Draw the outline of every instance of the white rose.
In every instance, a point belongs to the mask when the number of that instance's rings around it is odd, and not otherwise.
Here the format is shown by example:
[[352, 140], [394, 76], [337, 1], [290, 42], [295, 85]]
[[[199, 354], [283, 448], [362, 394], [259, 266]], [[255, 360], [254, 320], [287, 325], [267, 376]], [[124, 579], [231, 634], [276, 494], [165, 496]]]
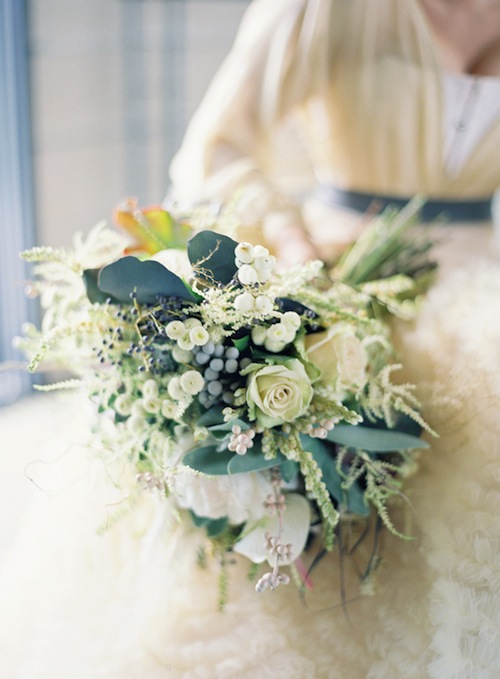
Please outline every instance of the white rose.
[[352, 327], [346, 323], [338, 323], [324, 332], [308, 335], [305, 339], [306, 352], [309, 360], [317, 366], [321, 374], [320, 378], [332, 386], [339, 393], [345, 390], [359, 390], [365, 386], [367, 379], [366, 370], [368, 361], [366, 352], [362, 343], [355, 334]]
[[230, 523], [239, 524], [248, 521], [258, 521], [267, 513], [264, 504], [269, 494], [273, 494], [273, 487], [269, 479], [266, 475], [256, 472], [213, 477], [209, 477], [181, 471], [174, 477], [174, 488], [177, 501], [180, 507], [192, 510], [199, 516], [215, 519], [227, 516]]
[[249, 374], [246, 393], [246, 398], [250, 411], [263, 427], [271, 427], [287, 422], [291, 422], [305, 413], [311, 401], [313, 394], [313, 389], [309, 378], [302, 363], [297, 359], [291, 359], [284, 365], [267, 365], [259, 367]]

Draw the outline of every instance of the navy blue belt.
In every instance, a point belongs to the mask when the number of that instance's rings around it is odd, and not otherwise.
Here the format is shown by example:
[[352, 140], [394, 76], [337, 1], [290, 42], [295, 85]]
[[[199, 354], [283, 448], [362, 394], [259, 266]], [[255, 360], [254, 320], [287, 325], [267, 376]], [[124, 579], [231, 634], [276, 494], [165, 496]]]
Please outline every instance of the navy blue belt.
[[[492, 221], [492, 198], [476, 200], [426, 200], [418, 213], [422, 222], [431, 222], [437, 220], [456, 222]], [[324, 203], [333, 207], [340, 207], [352, 209], [360, 213], [371, 211], [378, 213], [389, 207], [400, 209], [407, 205], [410, 199], [399, 197], [366, 193], [336, 188], [332, 185], [318, 184], [315, 190], [315, 196]]]

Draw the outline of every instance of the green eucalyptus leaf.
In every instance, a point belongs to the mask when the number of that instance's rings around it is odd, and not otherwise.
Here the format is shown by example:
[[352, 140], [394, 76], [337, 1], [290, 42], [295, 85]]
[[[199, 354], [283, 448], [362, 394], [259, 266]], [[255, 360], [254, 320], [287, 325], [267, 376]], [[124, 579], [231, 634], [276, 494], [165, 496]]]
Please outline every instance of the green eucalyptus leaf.
[[235, 249], [238, 243], [227, 236], [206, 230], [198, 233], [189, 240], [187, 246], [188, 256], [196, 275], [201, 279], [209, 283], [221, 283], [225, 285], [231, 281], [237, 272], [237, 267], [235, 263]]
[[239, 426], [242, 430], [246, 430], [250, 428], [250, 425], [246, 422], [237, 418], [236, 418], [229, 421], [221, 423], [218, 423], [212, 426], [208, 426], [209, 432], [231, 432], [235, 425]]
[[403, 432], [392, 430], [374, 428], [360, 425], [338, 424], [328, 433], [327, 439], [332, 442], [351, 448], [380, 453], [428, 447], [428, 443], [420, 438]]
[[235, 474], [253, 472], [271, 468], [282, 464], [287, 459], [279, 452], [276, 457], [272, 459], [265, 459], [260, 446], [259, 442], [256, 442], [253, 447], [248, 450], [244, 455], [235, 454], [228, 466], [228, 470], [230, 474]]
[[366, 517], [369, 513], [369, 509], [364, 499], [362, 491], [357, 482], [353, 483], [347, 490], [342, 487], [343, 479], [339, 474], [336, 467], [336, 460], [332, 455], [327, 445], [320, 440], [306, 435], [300, 435], [302, 446], [305, 451], [310, 452], [322, 471], [322, 478], [329, 492], [334, 499], [348, 508], [353, 513]]
[[280, 466], [280, 473], [283, 480], [287, 483], [291, 482], [294, 477], [296, 476], [299, 471], [299, 464], [293, 460], [285, 459]]
[[98, 286], [98, 278], [100, 269], [88, 269], [83, 272], [83, 279], [89, 301], [92, 303], [104, 304], [109, 299], [109, 295], [101, 291]]
[[159, 296], [180, 298], [190, 302], [195, 302], [199, 299], [184, 282], [180, 277], [170, 271], [160, 263], [152, 260], [142, 261], [131, 255], [120, 259], [103, 268], [100, 272], [98, 280], [98, 288], [114, 301], [122, 303], [131, 303], [131, 294], [135, 292], [137, 301], [141, 304], [156, 304]]
[[216, 445], [209, 445], [193, 449], [185, 454], [183, 458], [183, 463], [192, 469], [208, 475], [228, 475], [228, 465], [235, 454], [228, 451], [218, 452]]
[[224, 423], [224, 417], [222, 413], [223, 409], [219, 406], [213, 406], [206, 411], [198, 418], [197, 425], [207, 427]]

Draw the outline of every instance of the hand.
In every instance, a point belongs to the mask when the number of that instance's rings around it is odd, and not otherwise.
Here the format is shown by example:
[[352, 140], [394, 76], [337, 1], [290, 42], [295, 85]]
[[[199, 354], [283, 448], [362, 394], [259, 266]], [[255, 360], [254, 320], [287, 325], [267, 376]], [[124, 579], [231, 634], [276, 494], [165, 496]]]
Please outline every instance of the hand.
[[298, 264], [302, 264], [311, 260], [321, 259], [319, 252], [311, 242], [306, 231], [301, 226], [295, 225], [287, 225], [283, 229], [279, 239], [274, 244], [275, 253], [278, 260], [278, 265], [281, 269]]

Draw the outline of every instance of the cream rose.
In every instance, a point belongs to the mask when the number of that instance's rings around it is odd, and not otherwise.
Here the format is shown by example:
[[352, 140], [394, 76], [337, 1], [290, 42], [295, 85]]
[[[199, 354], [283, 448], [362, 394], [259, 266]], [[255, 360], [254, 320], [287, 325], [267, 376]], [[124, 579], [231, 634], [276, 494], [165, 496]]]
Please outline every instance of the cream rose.
[[310, 379], [302, 363], [297, 359], [291, 359], [284, 365], [267, 365], [254, 369], [249, 375], [247, 384], [246, 399], [251, 413], [259, 423], [266, 427], [276, 426], [285, 422], [290, 422], [304, 414], [311, 401], [313, 394], [313, 390]]
[[366, 352], [362, 343], [353, 331], [352, 327], [346, 323], [339, 323], [323, 332], [306, 336], [305, 341], [306, 352], [308, 360], [315, 364], [320, 371], [320, 379], [328, 383], [339, 393], [349, 389], [357, 390], [363, 388], [367, 380], [366, 370], [368, 361]]

